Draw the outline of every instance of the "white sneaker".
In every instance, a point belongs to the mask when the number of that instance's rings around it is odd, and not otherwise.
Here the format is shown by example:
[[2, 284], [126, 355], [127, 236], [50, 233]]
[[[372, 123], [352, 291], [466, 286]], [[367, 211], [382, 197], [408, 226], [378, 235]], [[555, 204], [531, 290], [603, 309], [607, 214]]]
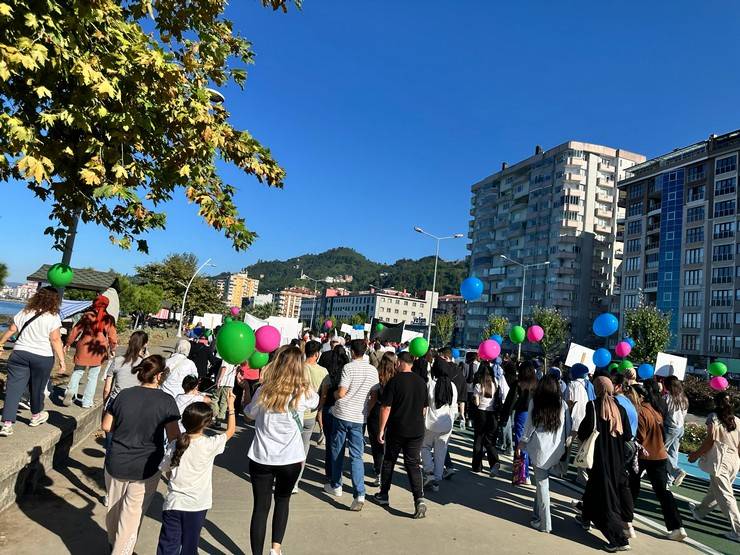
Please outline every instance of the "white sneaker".
[[633, 539], [637, 537], [637, 535], [633, 525], [628, 523], [625, 528], [624, 530], [625, 534], [628, 538]]
[[293, 488], [292, 492], [293, 496], [294, 494], [298, 494], [300, 490], [299, 489], [297, 486]]
[[672, 485], [679, 488], [686, 477], [687, 475], [686, 471], [680, 470], [677, 476], [674, 480]]
[[108, 496], [109, 495], [105, 494], [103, 500], [103, 505], [104, 507], [108, 507]]
[[335, 497], [341, 497], [343, 492], [342, 493], [342, 488], [341, 486], [337, 488], [332, 487], [330, 483], [326, 483], [324, 486], [324, 492]]
[[364, 505], [365, 500], [365, 496], [358, 496], [358, 497], [354, 499], [349, 510], [353, 512], [357, 512], [361, 511]]
[[704, 522], [705, 518], [699, 513], [698, 509], [699, 505], [695, 503], [689, 503], [689, 506], [693, 519], [699, 522]]
[[5, 437], [7, 437], [13, 434], [13, 424], [11, 423], [5, 422], [7, 423], [3, 423], [1, 428], [0, 429], [0, 436]]
[[47, 411], [43, 411], [36, 415], [32, 416], [30, 421], [29, 426], [34, 427], [38, 426], [48, 421], [49, 417], [49, 413]]
[[686, 532], [683, 527], [673, 530], [668, 533], [668, 539], [675, 541], [682, 541], [688, 537]]

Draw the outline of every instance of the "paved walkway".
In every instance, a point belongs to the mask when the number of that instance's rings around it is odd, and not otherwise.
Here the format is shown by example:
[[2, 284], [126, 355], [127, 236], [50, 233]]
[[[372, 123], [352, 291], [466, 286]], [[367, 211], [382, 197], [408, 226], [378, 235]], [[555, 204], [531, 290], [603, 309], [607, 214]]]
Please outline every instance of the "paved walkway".
[[[470, 437], [464, 434], [456, 434], [452, 441], [453, 458], [462, 470], [450, 480], [443, 482], [439, 493], [428, 493], [429, 507], [427, 518], [420, 521], [410, 519], [413, 505], [403, 472], [398, 470], [391, 494], [391, 508], [387, 510], [368, 502], [361, 514], [347, 511], [352, 498], [348, 484], [341, 499], [332, 499], [323, 494], [323, 448], [312, 446], [300, 493], [292, 498], [290, 521], [283, 547], [288, 555], [391, 553], [427, 554], [448, 553], [567, 553], [571, 555], [599, 551], [605, 542], [598, 532], [585, 533], [574, 521], [570, 503], [572, 492], [560, 484], [553, 484], [553, 533], [549, 535], [533, 531], [529, 526], [534, 487], [512, 487], [508, 479], [509, 463], [504, 463], [504, 477], [494, 479], [469, 473]], [[99, 442], [92, 437], [73, 453], [69, 467], [63, 472], [50, 472], [49, 481], [39, 494], [0, 514], [0, 553], [23, 555], [78, 553], [105, 553], [107, 539], [104, 528], [102, 460], [103, 452]], [[251, 437], [250, 428], [240, 428], [214, 468], [214, 508], [210, 511], [201, 539], [201, 552], [211, 554], [240, 554], [249, 552], [248, 530], [252, 504], [250, 486], [246, 472], [246, 453]], [[692, 547], [662, 539], [661, 532], [637, 522], [638, 537], [632, 544], [639, 553], [691, 553]], [[141, 555], [155, 553], [164, 489], [161, 483], [159, 491], [143, 523], [137, 551]]]

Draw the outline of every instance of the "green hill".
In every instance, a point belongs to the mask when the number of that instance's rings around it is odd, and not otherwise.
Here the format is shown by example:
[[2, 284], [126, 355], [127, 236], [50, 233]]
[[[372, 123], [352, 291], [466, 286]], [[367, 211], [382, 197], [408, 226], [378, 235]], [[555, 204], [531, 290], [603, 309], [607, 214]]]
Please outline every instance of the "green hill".
[[[330, 276], [353, 275], [353, 282], [335, 285], [353, 290], [366, 289], [371, 284], [384, 287], [413, 291], [431, 289], [432, 285], [434, 261], [434, 256], [425, 257], [418, 260], [402, 259], [392, 264], [375, 263], [353, 249], [340, 247], [318, 254], [308, 254], [282, 261], [260, 261], [246, 268], [251, 277], [265, 276], [260, 281], [260, 292], [274, 291], [294, 285], [313, 286], [313, 282], [299, 280], [301, 270], [311, 278], [322, 279]], [[440, 259], [438, 270], [437, 291], [441, 294], [458, 294], [460, 282], [467, 276], [467, 264], [463, 261], [444, 261]]]

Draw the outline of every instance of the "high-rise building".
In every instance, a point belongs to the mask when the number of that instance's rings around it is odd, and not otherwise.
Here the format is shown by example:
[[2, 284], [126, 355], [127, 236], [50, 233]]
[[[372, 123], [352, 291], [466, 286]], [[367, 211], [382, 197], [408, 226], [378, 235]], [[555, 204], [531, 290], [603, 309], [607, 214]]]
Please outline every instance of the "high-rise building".
[[306, 288], [296, 287], [287, 288], [278, 292], [274, 295], [277, 311], [275, 315], [292, 318], [299, 318], [301, 311], [301, 304], [303, 299], [314, 298], [315, 294], [312, 290]]
[[740, 129], [684, 147], [632, 167], [631, 176], [619, 182], [621, 205], [626, 208], [626, 217], [620, 228], [624, 242], [624, 262], [621, 273], [621, 312], [637, 307], [641, 302], [671, 313], [672, 350], [698, 362], [700, 357], [722, 355], [740, 356], [740, 292], [737, 281], [740, 277], [740, 246], [737, 242], [737, 207], [738, 153], [740, 149]]
[[[596, 315], [611, 306], [618, 263], [617, 254], [622, 248], [615, 238], [620, 209], [617, 203], [616, 184], [634, 164], [645, 161], [645, 156], [610, 147], [574, 141], [569, 141], [544, 152], [538, 145], [533, 156], [511, 166], [504, 163], [500, 171], [472, 185], [471, 221], [469, 233], [470, 273], [484, 281], [484, 293], [479, 301], [466, 303], [465, 344], [478, 345], [489, 314], [505, 315], [511, 322], [519, 323], [520, 307], [523, 302], [525, 319], [535, 305], [559, 308], [570, 321], [574, 337], [585, 338], [590, 332], [590, 323]], [[521, 265], [540, 264], [525, 270]]]
[[244, 300], [256, 297], [258, 293], [259, 283], [259, 279], [254, 279], [249, 277], [246, 271], [238, 272], [215, 280], [214, 283], [222, 297], [228, 306], [233, 306], [242, 307]]

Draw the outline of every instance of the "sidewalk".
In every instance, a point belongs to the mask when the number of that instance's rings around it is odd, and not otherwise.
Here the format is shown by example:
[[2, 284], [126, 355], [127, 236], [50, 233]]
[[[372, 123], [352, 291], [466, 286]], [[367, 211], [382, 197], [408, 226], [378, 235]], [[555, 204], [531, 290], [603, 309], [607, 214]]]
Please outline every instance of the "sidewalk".
[[[541, 534], [529, 527], [534, 487], [513, 487], [510, 483], [510, 463], [504, 460], [502, 476], [495, 479], [468, 472], [471, 440], [468, 434], [456, 433], [451, 442], [453, 458], [461, 471], [450, 480], [443, 482], [439, 493], [428, 493], [429, 509], [426, 520], [412, 521], [413, 504], [404, 475], [399, 466], [391, 493], [391, 508], [387, 510], [368, 501], [360, 514], [347, 511], [352, 499], [349, 480], [345, 477], [345, 494], [337, 500], [323, 494], [323, 448], [312, 445], [300, 493], [292, 498], [290, 521], [284, 543], [288, 555], [409, 553], [414, 554], [461, 553], [566, 553], [574, 555], [599, 551], [605, 543], [598, 532], [585, 533], [574, 520], [570, 504], [572, 491], [551, 481], [552, 496], [553, 534]], [[41, 493], [0, 514], [0, 553], [35, 555], [39, 553], [105, 553], [106, 537], [104, 521], [105, 509], [100, 503], [103, 495], [102, 452], [99, 441], [92, 437], [72, 453], [69, 467], [63, 472], [50, 472], [50, 480]], [[214, 508], [210, 510], [201, 538], [201, 552], [211, 554], [249, 554], [248, 534], [252, 503], [246, 456], [252, 430], [241, 426], [214, 468]], [[634, 549], [642, 553], [680, 554], [694, 552], [690, 546], [665, 540], [658, 531], [637, 522], [638, 539], [633, 540]], [[141, 555], [155, 553], [165, 486], [161, 483], [159, 491], [143, 523], [137, 551]], [[368, 496], [376, 489], [368, 488]]]

